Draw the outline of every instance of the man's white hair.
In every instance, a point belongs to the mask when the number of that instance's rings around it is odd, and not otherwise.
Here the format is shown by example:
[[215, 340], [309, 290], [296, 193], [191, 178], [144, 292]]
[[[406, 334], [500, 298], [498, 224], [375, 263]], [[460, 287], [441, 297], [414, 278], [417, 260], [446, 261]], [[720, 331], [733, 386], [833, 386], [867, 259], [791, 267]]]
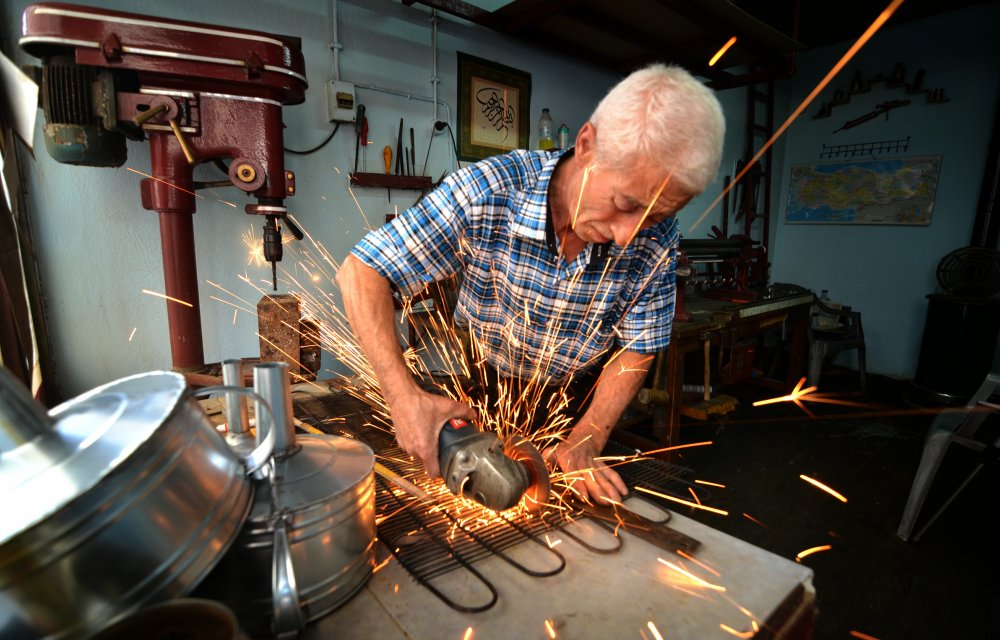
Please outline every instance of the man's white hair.
[[634, 72], [614, 86], [597, 106], [590, 119], [596, 130], [596, 164], [621, 170], [650, 162], [661, 165], [673, 174], [671, 181], [695, 195], [701, 193], [716, 176], [721, 159], [725, 125], [721, 106], [714, 93], [681, 67], [654, 64]]

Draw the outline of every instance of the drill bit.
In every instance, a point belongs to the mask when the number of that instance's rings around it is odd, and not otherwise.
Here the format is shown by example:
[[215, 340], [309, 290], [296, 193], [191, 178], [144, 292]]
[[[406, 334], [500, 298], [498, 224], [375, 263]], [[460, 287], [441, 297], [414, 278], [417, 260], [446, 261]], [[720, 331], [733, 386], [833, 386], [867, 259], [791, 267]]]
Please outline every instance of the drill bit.
[[280, 230], [276, 223], [276, 216], [268, 215], [263, 230], [263, 253], [265, 260], [271, 262], [272, 270], [272, 278], [273, 290], [277, 292], [277, 284], [276, 263], [282, 259], [282, 241]]

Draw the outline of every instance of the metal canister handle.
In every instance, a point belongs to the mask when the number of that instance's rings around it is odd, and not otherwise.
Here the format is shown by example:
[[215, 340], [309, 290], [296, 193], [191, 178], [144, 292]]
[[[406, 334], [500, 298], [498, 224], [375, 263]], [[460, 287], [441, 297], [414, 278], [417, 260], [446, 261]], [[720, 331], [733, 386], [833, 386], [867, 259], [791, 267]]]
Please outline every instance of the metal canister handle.
[[[245, 466], [247, 475], [252, 475], [267, 463], [273, 453], [276, 435], [274, 428], [268, 428], [267, 432], [263, 438], [258, 435], [258, 446], [242, 458]], [[218, 394], [240, 394], [252, 397], [262, 405], [271, 416], [271, 424], [277, 424], [272, 409], [266, 400], [251, 389], [244, 387], [217, 385], [203, 388], [193, 391], [194, 397], [207, 397]], [[258, 419], [258, 431], [262, 428]]]
[[288, 523], [286, 515], [282, 515], [275, 524], [272, 558], [273, 633], [278, 639], [295, 638], [305, 625], [305, 620], [301, 609], [288, 536]]

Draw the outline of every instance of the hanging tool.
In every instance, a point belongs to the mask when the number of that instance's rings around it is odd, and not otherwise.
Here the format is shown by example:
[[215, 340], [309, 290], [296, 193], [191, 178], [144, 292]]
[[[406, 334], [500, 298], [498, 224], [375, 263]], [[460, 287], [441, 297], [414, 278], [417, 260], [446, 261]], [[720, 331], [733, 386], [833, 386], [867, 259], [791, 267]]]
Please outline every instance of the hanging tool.
[[367, 117], [364, 117], [362, 122], [361, 135], [362, 170], [363, 172], [367, 172], [366, 153], [368, 142], [368, 122]]
[[403, 126], [403, 118], [400, 119], [399, 130], [397, 140], [395, 172], [398, 176], [402, 173], [403, 167], [403, 148], [402, 144]]
[[412, 172], [411, 175], [417, 175], [416, 169], [415, 158], [415, 148], [414, 129], [411, 127], [409, 131], [410, 133], [410, 139], [411, 143], [410, 148], [410, 164]]
[[886, 115], [886, 120], [888, 120], [889, 112], [893, 109], [899, 108], [910, 104], [910, 100], [892, 100], [877, 104], [875, 110], [868, 113], [857, 118], [846, 122], [838, 129], [833, 133], [852, 128], [876, 118], [883, 113]]
[[362, 104], [358, 105], [355, 123], [356, 145], [354, 171], [356, 174], [358, 171], [358, 164], [361, 141], [362, 129], [364, 125], [365, 117], [365, 106]]
[[[383, 150], [384, 169], [386, 175], [390, 175], [390, 168], [392, 165], [392, 150], [390, 146], [386, 145]], [[387, 197], [391, 197], [391, 193], [389, 188], [387, 186]]]
[[516, 444], [506, 447], [495, 433], [485, 433], [463, 419], [450, 419], [443, 427], [439, 436], [439, 462], [445, 482], [452, 493], [470, 498], [495, 511], [502, 511], [515, 506], [526, 496], [525, 506], [530, 510], [539, 510], [548, 501], [550, 486], [548, 470], [539, 452], [525, 439], [518, 437]]

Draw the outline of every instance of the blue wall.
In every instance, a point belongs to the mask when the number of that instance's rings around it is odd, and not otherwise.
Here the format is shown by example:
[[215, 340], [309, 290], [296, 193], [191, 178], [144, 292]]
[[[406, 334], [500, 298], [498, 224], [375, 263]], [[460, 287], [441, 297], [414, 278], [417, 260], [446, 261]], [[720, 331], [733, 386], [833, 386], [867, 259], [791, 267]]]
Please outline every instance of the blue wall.
[[[126, 170], [59, 165], [44, 151], [39, 110], [35, 138], [35, 159], [26, 159], [26, 185], [46, 301], [58, 386], [67, 397], [124, 375], [171, 366], [164, 302], [140, 291], [163, 291], [157, 214], [140, 208], [138, 175]], [[367, 156], [369, 170], [381, 166], [381, 147], [395, 142], [400, 116], [415, 129], [418, 164], [423, 164], [434, 114], [431, 104], [416, 98], [433, 96], [430, 13], [423, 7], [406, 7], [390, 0], [340, 0], [338, 7], [341, 79], [415, 96], [410, 98], [369, 90], [358, 90], [358, 100], [368, 108], [371, 144]], [[304, 104], [284, 109], [286, 148], [309, 149], [325, 138], [333, 126], [326, 122], [325, 82], [335, 77], [332, 51], [332, 2], [284, 0], [153, 1], [93, 0], [88, 5], [301, 37], [310, 85]], [[251, 264], [241, 236], [253, 231], [259, 240], [261, 221], [241, 213], [247, 199], [233, 188], [202, 192], [194, 219], [206, 361], [258, 355], [257, 318], [211, 298], [233, 299], [206, 282], [210, 280], [243, 297], [251, 310], [262, 295], [238, 278], [244, 274], [263, 288], [270, 279], [270, 267]], [[466, 22], [443, 17], [439, 23], [438, 56], [439, 98], [447, 104], [437, 115], [456, 124], [456, 50], [493, 60], [532, 74], [531, 129], [544, 106], [575, 133], [618, 76], [501, 36]], [[339, 262], [367, 230], [367, 222], [379, 224], [386, 214], [413, 204], [416, 192], [393, 191], [390, 201], [384, 189], [355, 189], [364, 217], [347, 189], [347, 174], [354, 166], [355, 137], [347, 126], [321, 151], [309, 156], [286, 156], [287, 167], [296, 173], [297, 194], [285, 202], [294, 216]], [[19, 64], [38, 64], [16, 46], [25, 0], [7, 1], [0, 6], [4, 52]], [[435, 139], [426, 172], [435, 178], [455, 167], [447, 135]], [[126, 166], [149, 173], [148, 143], [129, 143]], [[743, 94], [733, 91], [723, 98], [728, 116], [741, 118]], [[325, 279], [315, 284], [315, 294], [336, 296], [335, 285]], [[198, 167], [194, 179], [214, 180], [222, 176], [211, 167]], [[324, 354], [324, 377], [347, 369]], [[712, 199], [707, 194], [688, 208], [700, 212]], [[734, 143], [740, 140], [741, 123], [730, 124]], [[295, 271], [294, 262], [287, 257], [282, 267]], [[238, 210], [217, 201], [215, 197], [238, 204]], [[708, 190], [713, 197], [719, 191], [718, 183]]]
[[[936, 268], [943, 255], [970, 243], [1000, 82], [1000, 51], [996, 33], [1000, 20], [1000, 6], [995, 3], [956, 11], [942, 16], [893, 27], [891, 22], [872, 39], [788, 131], [781, 171], [784, 182], [776, 198], [772, 277], [776, 281], [795, 282], [815, 290], [828, 289], [832, 299], [861, 310], [868, 347], [868, 366], [871, 371], [909, 379], [915, 372], [926, 309], [925, 295], [937, 291]], [[879, 157], [941, 156], [943, 160], [929, 226], [809, 225], [784, 223], [790, 167], [795, 164], [820, 162], [821, 146], [910, 138], [908, 152]], [[911, 81], [918, 69], [925, 69], [923, 87], [943, 87], [949, 102], [928, 105], [923, 95], [907, 95], [900, 89], [877, 84], [870, 93], [855, 95], [849, 103], [834, 108], [831, 118], [813, 119], [821, 101], [829, 101], [838, 87], [846, 91], [856, 71], [868, 79], [879, 73], [887, 76], [897, 62], [903, 64]], [[790, 113], [849, 47], [847, 43], [799, 56], [797, 74], [791, 79]], [[910, 98], [911, 104], [855, 128], [832, 133], [846, 122], [870, 111], [880, 102]], [[854, 365], [852, 353], [846, 363]]]

